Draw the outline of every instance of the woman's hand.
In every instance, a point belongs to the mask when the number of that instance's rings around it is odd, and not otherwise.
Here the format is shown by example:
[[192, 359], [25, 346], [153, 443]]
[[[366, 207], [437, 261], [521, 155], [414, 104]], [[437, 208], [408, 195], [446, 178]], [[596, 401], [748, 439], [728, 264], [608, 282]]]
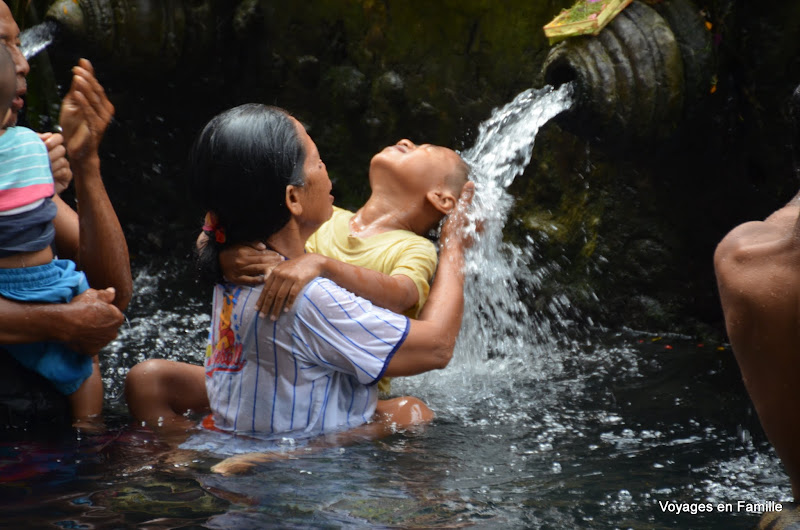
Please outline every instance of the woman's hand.
[[273, 268], [266, 279], [264, 288], [256, 304], [258, 311], [272, 320], [277, 320], [282, 312], [288, 311], [292, 306], [299, 292], [314, 278], [324, 275], [325, 264], [328, 258], [317, 254], [309, 253], [288, 261], [283, 261]]
[[476, 222], [470, 219], [469, 211], [475, 191], [475, 184], [471, 181], [467, 181], [463, 187], [457, 205], [447, 217], [442, 228], [440, 239], [442, 249], [455, 246], [460, 249], [470, 248], [474, 242], [475, 235], [481, 231], [483, 224], [479, 221]]
[[[249, 285], [257, 285], [263, 282], [266, 277], [275, 266], [284, 260], [278, 253], [267, 249], [263, 243], [257, 243], [253, 245], [235, 245], [225, 249], [219, 255], [220, 265], [224, 278], [233, 283]], [[203, 232], [198, 240], [198, 248], [205, 243], [207, 238]]]

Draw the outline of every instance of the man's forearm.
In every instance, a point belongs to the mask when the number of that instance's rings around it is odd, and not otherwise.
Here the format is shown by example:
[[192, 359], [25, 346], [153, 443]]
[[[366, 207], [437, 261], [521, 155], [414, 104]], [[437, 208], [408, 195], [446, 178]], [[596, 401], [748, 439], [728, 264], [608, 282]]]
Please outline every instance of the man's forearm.
[[48, 341], [65, 341], [69, 338], [63, 332], [58, 313], [65, 305], [16, 302], [0, 297], [0, 344], [15, 344]]
[[128, 248], [118, 219], [108, 196], [100, 174], [100, 163], [98, 155], [94, 153], [72, 161], [78, 207], [79, 227], [79, 257], [81, 269], [86, 273], [90, 285], [95, 288], [115, 287], [116, 297], [113, 303], [122, 310], [126, 308], [132, 293], [132, 284]]

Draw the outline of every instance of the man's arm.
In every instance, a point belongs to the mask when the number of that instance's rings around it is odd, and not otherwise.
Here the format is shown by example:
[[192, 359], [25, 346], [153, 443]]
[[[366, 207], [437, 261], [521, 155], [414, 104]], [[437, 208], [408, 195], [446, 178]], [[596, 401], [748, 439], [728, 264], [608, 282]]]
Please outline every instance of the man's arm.
[[116, 337], [117, 330], [124, 320], [124, 316], [111, 302], [114, 298], [114, 290], [110, 288], [105, 290], [90, 289], [79, 295], [66, 304], [42, 304], [14, 302], [0, 297], [0, 344], [28, 343], [49, 340], [66, 343], [77, 351], [93, 356], [104, 346]]
[[86, 59], [81, 59], [78, 66], [74, 67], [71, 87], [62, 105], [60, 120], [74, 178], [78, 209], [79, 231], [77, 245], [74, 239], [74, 232], [64, 231], [64, 222], [75, 225], [63, 217], [57, 220], [57, 228], [63, 228], [58, 241], [59, 247], [78, 249], [75, 260], [87, 276], [90, 285], [96, 288], [115, 287], [116, 297], [113, 303], [120, 309], [126, 308], [132, 293], [132, 283], [127, 245], [118, 219], [106, 192], [101, 176], [98, 148], [103, 135], [113, 115], [114, 109], [96, 78], [91, 64]]

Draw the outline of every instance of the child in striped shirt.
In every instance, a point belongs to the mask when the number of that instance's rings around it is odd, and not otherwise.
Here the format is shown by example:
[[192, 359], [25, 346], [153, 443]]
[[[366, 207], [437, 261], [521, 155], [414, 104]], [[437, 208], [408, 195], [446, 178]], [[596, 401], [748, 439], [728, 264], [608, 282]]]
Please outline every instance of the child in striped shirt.
[[[58, 208], [51, 199], [55, 191], [47, 147], [34, 131], [20, 126], [0, 128], [0, 296], [11, 300], [29, 302], [65, 303], [89, 288], [84, 272], [76, 271], [76, 265], [72, 260], [56, 259], [51, 246], [55, 237], [54, 219]], [[97, 358], [74, 351], [61, 342], [38, 342], [23, 344], [10, 344], [2, 346], [21, 364], [47, 378], [58, 391], [67, 396], [75, 424], [99, 415], [102, 408], [103, 393]], [[0, 46], [0, 108], [8, 109], [1, 123], [7, 123], [12, 101], [16, 94], [16, 75], [13, 61], [5, 46]]]

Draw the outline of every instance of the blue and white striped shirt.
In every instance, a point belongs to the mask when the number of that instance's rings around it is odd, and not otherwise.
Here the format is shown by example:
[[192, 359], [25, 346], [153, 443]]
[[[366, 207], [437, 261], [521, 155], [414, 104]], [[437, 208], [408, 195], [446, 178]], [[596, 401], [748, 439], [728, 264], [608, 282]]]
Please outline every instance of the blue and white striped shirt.
[[409, 318], [378, 307], [324, 278], [316, 278], [305, 287], [291, 309], [275, 321], [258, 317], [253, 307], [262, 289], [230, 284], [219, 284], [215, 287], [211, 328], [205, 365], [207, 393], [210, 401], [215, 428], [242, 433], [277, 434], [287, 433], [318, 434], [355, 427], [371, 420], [377, 404], [377, 390], [374, 384], [381, 378], [391, 358], [404, 341], [409, 329]]

